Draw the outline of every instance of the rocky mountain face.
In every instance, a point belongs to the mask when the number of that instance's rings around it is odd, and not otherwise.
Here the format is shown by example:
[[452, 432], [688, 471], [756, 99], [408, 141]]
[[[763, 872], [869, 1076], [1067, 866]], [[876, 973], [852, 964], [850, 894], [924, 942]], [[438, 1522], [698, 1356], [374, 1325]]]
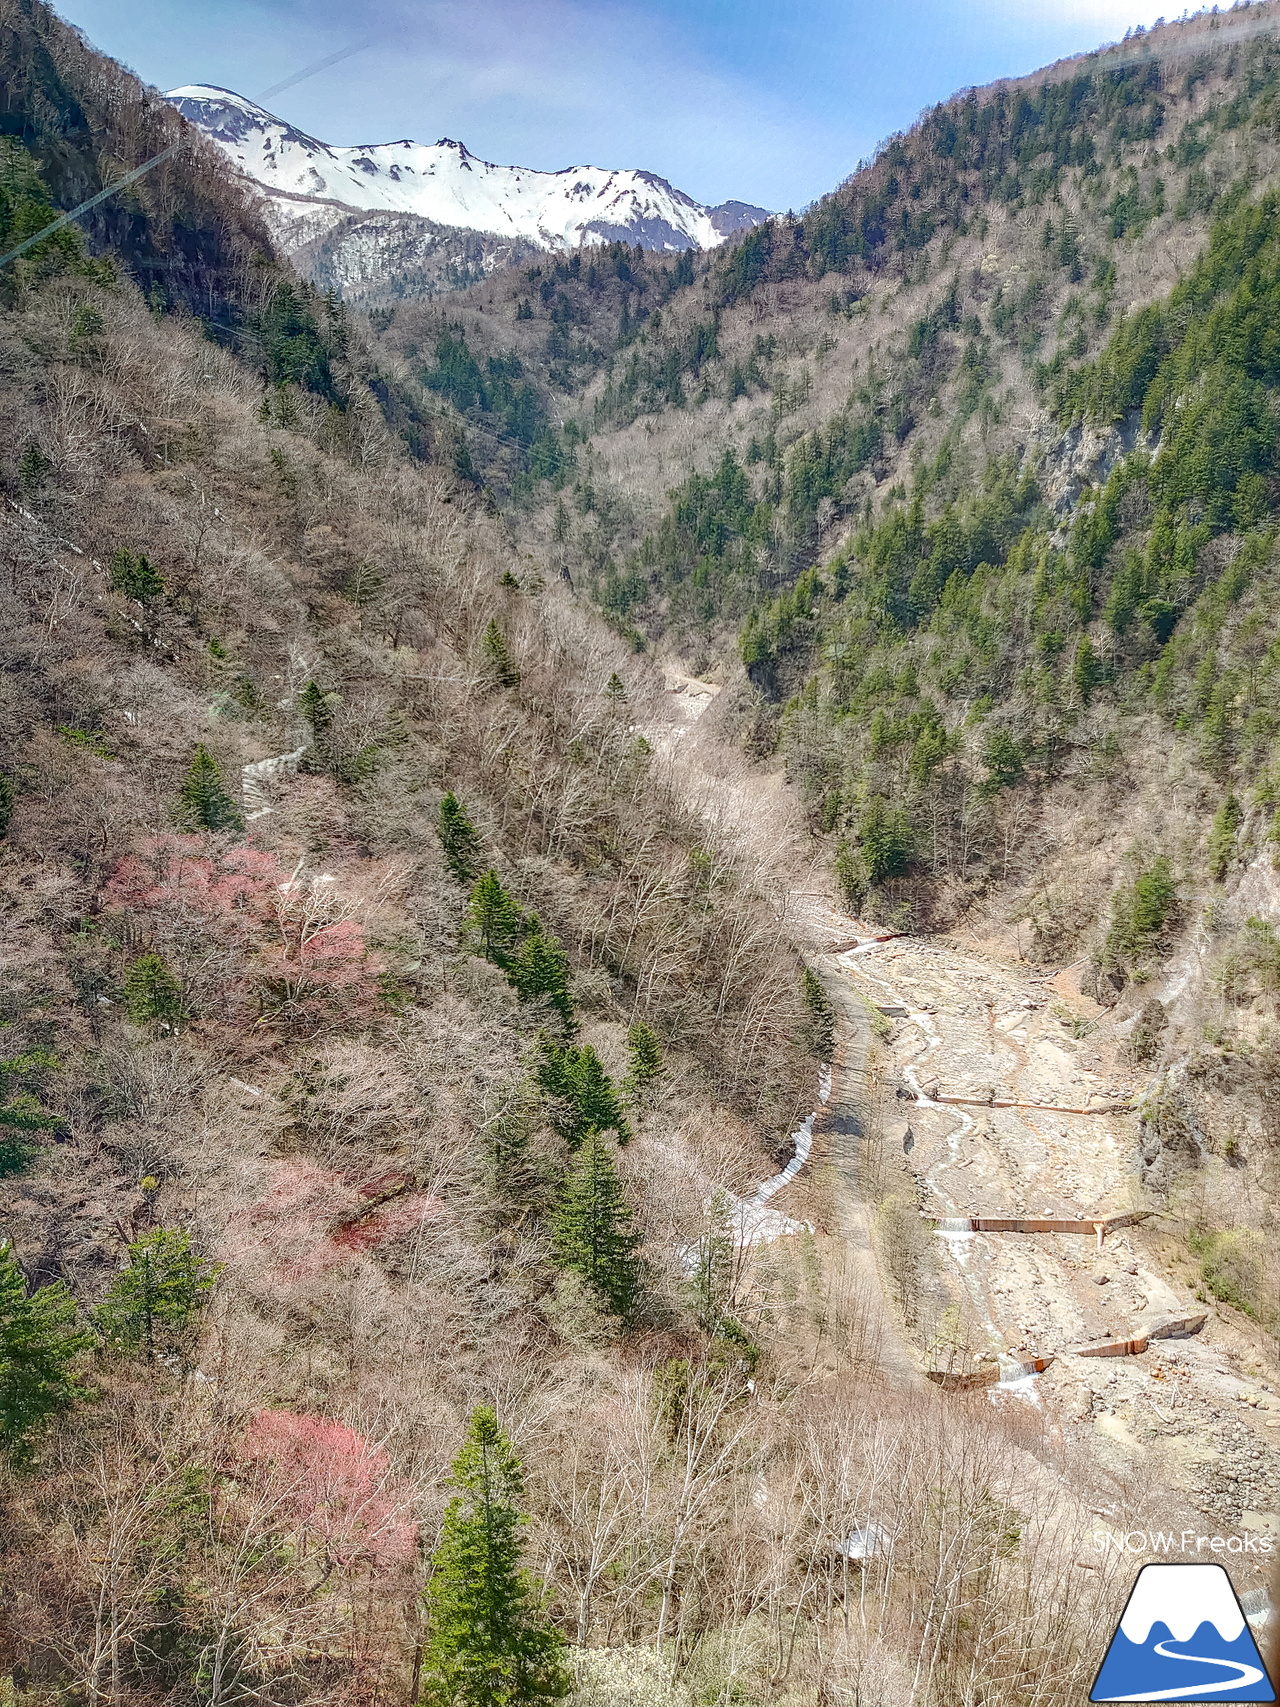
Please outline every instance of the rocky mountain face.
[[265, 192], [270, 216], [283, 248], [307, 271], [358, 299], [422, 295], [459, 287], [538, 250], [564, 251], [619, 241], [660, 253], [712, 248], [769, 217], [767, 211], [736, 200], [706, 208], [653, 173], [582, 166], [551, 173], [482, 161], [450, 138], [428, 145], [406, 140], [368, 146], [330, 147], [230, 91], [202, 85], [171, 90], [167, 98]]
[[339, 213], [335, 209], [274, 201], [267, 203], [286, 216], [273, 222], [279, 244], [300, 272], [322, 289], [336, 291], [346, 303], [367, 310], [464, 290], [494, 272], [540, 259], [547, 253], [539, 244], [522, 237], [507, 237], [440, 224], [416, 214], [381, 211]]

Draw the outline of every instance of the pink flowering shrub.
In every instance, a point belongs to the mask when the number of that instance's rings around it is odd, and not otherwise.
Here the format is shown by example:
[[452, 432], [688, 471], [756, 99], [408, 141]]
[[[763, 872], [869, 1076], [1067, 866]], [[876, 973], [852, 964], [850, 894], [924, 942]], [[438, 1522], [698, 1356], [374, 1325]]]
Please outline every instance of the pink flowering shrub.
[[308, 879], [288, 870], [274, 854], [250, 846], [216, 847], [197, 836], [166, 835], [153, 838], [118, 864], [104, 887], [104, 903], [132, 915], [148, 942], [169, 962], [183, 985], [188, 1002], [198, 1013], [220, 1009], [224, 1018], [240, 1019], [256, 1006], [259, 1023], [279, 1023], [306, 1035], [366, 1018], [378, 1000], [381, 961], [367, 949], [363, 931], [331, 879]]
[[398, 1244], [412, 1237], [424, 1224], [439, 1214], [443, 1206], [440, 1199], [425, 1193], [412, 1193], [398, 1198], [359, 1218], [342, 1225], [333, 1234], [333, 1244], [347, 1251], [371, 1251]]
[[193, 835], [163, 835], [148, 839], [139, 853], [128, 855], [117, 864], [103, 891], [106, 904], [143, 912], [185, 913], [225, 929], [242, 931], [261, 921], [268, 910], [267, 896], [287, 875], [274, 855], [246, 845], [212, 849], [203, 838]]
[[407, 1491], [391, 1479], [389, 1457], [352, 1429], [326, 1419], [279, 1410], [263, 1410], [251, 1420], [239, 1452], [240, 1461], [266, 1482], [279, 1523], [319, 1545], [332, 1565], [346, 1569], [362, 1563], [377, 1567], [404, 1566], [414, 1559], [418, 1531], [411, 1515]]
[[409, 1239], [427, 1221], [438, 1215], [443, 1207], [439, 1198], [424, 1192], [407, 1193], [366, 1211], [368, 1200], [395, 1178], [359, 1187], [308, 1160], [293, 1158], [269, 1164], [266, 1187], [260, 1199], [231, 1218], [224, 1240], [224, 1257], [258, 1276], [257, 1284], [280, 1298], [296, 1286], [306, 1286], [359, 1255], [384, 1249]]
[[356, 1194], [338, 1175], [302, 1159], [288, 1159], [269, 1164], [266, 1187], [260, 1199], [232, 1216], [223, 1241], [226, 1259], [258, 1274], [271, 1292], [277, 1293], [315, 1280], [347, 1260], [347, 1254], [332, 1241], [329, 1229], [352, 1207]]

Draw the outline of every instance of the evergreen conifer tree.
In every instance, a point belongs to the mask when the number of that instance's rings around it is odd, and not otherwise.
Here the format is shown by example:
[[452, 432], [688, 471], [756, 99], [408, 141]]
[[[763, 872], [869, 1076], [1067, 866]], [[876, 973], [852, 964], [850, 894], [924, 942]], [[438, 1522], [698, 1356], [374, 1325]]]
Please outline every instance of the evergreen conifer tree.
[[28, 1293], [22, 1273], [8, 1244], [0, 1246], [0, 1445], [15, 1462], [24, 1462], [32, 1452], [36, 1432], [47, 1419], [69, 1409], [76, 1402], [91, 1395], [75, 1378], [75, 1363], [94, 1343], [94, 1336], [79, 1327], [75, 1302], [61, 1280]]
[[731, 1203], [723, 1189], [718, 1189], [713, 1195], [707, 1214], [705, 1229], [696, 1249], [696, 1261], [689, 1289], [691, 1302], [700, 1326], [708, 1333], [719, 1333], [738, 1278], [738, 1245], [733, 1235]]
[[1236, 854], [1237, 835], [1243, 816], [1238, 800], [1234, 793], [1229, 793], [1214, 815], [1208, 841], [1208, 862], [1210, 871], [1215, 881], [1220, 882], [1224, 879]]
[[558, 940], [545, 934], [535, 919], [533, 927], [523, 939], [507, 970], [510, 981], [523, 1002], [543, 998], [559, 1012], [566, 1035], [574, 1029], [574, 1010], [569, 988], [570, 968], [567, 955]]
[[644, 1021], [635, 1021], [628, 1028], [629, 1069], [623, 1083], [623, 1091], [635, 1104], [643, 1103], [650, 1088], [662, 1075], [664, 1069], [662, 1051], [656, 1033]]
[[202, 742], [197, 747], [189, 771], [180, 791], [184, 819], [190, 827], [214, 830], [243, 830], [244, 821], [226, 788], [220, 766]]
[[459, 1492], [448, 1504], [426, 1594], [431, 1628], [424, 1657], [425, 1701], [431, 1707], [526, 1707], [539, 1701], [557, 1701], [569, 1693], [570, 1682], [561, 1661], [562, 1641], [542, 1616], [535, 1584], [521, 1565], [523, 1476], [520, 1464], [489, 1406], [473, 1412], [464, 1445], [452, 1464], [450, 1482]]
[[36, 496], [54, 473], [54, 462], [33, 442], [28, 442], [19, 461], [19, 481], [25, 495]]
[[1072, 679], [1082, 705], [1088, 706], [1093, 691], [1103, 674], [1103, 664], [1087, 635], [1078, 642], [1073, 663]]
[[129, 1017], [137, 1023], [157, 1021], [175, 1024], [183, 1017], [182, 989], [160, 955], [148, 953], [135, 960], [125, 976], [122, 991]]
[[495, 871], [491, 868], [483, 873], [472, 890], [467, 923], [479, 939], [482, 953], [497, 964], [506, 967], [511, 950], [519, 937], [523, 923], [523, 913], [518, 903], [503, 887]]
[[184, 1231], [156, 1228], [129, 1246], [129, 1266], [116, 1274], [96, 1315], [105, 1338], [120, 1349], [153, 1358], [158, 1349], [171, 1350], [180, 1346], [188, 1336], [208, 1295], [223, 1267], [200, 1257], [191, 1248], [190, 1236]]
[[622, 1144], [629, 1140], [630, 1132], [623, 1105], [617, 1090], [592, 1046], [555, 1045], [543, 1036], [543, 1059], [538, 1068], [539, 1085], [560, 1105], [552, 1113], [552, 1124], [570, 1146], [576, 1148], [589, 1132], [613, 1130]]
[[581, 1275], [608, 1309], [624, 1320], [632, 1314], [639, 1290], [639, 1265], [635, 1252], [641, 1241], [632, 1226], [632, 1214], [603, 1133], [597, 1129], [586, 1134], [568, 1174], [552, 1228], [558, 1265]]
[[0, 1180], [24, 1172], [34, 1157], [36, 1149], [31, 1134], [54, 1130], [59, 1124], [58, 1117], [46, 1108], [29, 1089], [13, 1089], [11, 1080], [21, 1086], [23, 1080], [59, 1066], [58, 1058], [41, 1049], [0, 1061]]
[[309, 680], [299, 696], [299, 703], [303, 713], [311, 724], [315, 743], [321, 744], [333, 722], [333, 706], [336, 696], [326, 694], [314, 680]]
[[461, 883], [474, 881], [480, 864], [480, 838], [471, 820], [454, 793], [450, 791], [444, 795], [439, 807], [437, 831], [447, 865], [455, 879]]
[[904, 809], [892, 805], [877, 797], [868, 802], [861, 815], [858, 826], [859, 851], [867, 885], [876, 887], [889, 878], [902, 875], [908, 869], [913, 847], [913, 829], [909, 815]]
[[483, 648], [491, 676], [499, 686], [507, 688], [519, 685], [520, 673], [514, 662], [507, 639], [497, 621], [495, 617], [489, 621], [483, 640]]
[[842, 838], [838, 843], [833, 864], [833, 869], [844, 903], [855, 910], [861, 907], [866, 898], [868, 887], [865, 867], [857, 849], [847, 838]]
[[835, 1046], [835, 1011], [831, 1001], [817, 976], [806, 965], [802, 972], [802, 992], [807, 1015], [804, 1031], [804, 1038], [808, 1048], [821, 1062], [831, 1062]]
[[165, 588], [163, 578], [144, 554], [119, 549], [114, 552], [109, 564], [109, 575], [112, 588], [140, 602], [163, 595]]

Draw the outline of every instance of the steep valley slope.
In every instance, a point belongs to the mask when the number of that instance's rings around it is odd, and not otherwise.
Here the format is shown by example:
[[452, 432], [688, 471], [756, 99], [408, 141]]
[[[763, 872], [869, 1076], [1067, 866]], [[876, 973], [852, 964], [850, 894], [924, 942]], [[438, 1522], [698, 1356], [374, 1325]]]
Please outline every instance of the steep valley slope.
[[[1280, 1310], [1280, 1275], [1273, 1257], [1276, 931], [1273, 860], [1280, 697], [1277, 616], [1276, 121], [1280, 65], [1276, 7], [1268, 2], [1135, 32], [1115, 47], [943, 103], [799, 220], [775, 220], [718, 257], [659, 271], [619, 252], [607, 266], [520, 269], [463, 296], [446, 317], [397, 310], [380, 337], [404, 384], [454, 408], [480, 477], [508, 501], [534, 556], [583, 589], [632, 644], [717, 691], [707, 720], [753, 758], [783, 765], [842, 906], [884, 930], [974, 932], [1060, 992], [1066, 1051], [1114, 1038], [1109, 1078], [1137, 1099], [1100, 1192], [1129, 1192], [1168, 1215], [1203, 1301], [1256, 1325], [1266, 1346]], [[522, 451], [484, 393], [485, 375], [515, 360], [546, 424]]]
[[[1274, 746], [1277, 732], [1275, 237], [1277, 9], [1263, 3], [1134, 33], [1119, 46], [942, 104], [822, 203], [694, 267], [657, 272], [620, 252], [609, 266], [529, 268], [490, 280], [439, 315], [398, 309], [381, 337], [401, 376], [456, 407], [480, 477], [507, 494], [527, 544], [708, 707], [704, 722], [771, 772], [779, 760], [809, 822], [816, 894], [894, 941], [824, 968], [895, 1012], [884, 1069], [912, 1102], [891, 1097], [885, 1142], [907, 1153], [856, 1191], [880, 1197], [878, 1248], [922, 1362], [1052, 1355], [1036, 1393], [1116, 1466], [1170, 1461], [1169, 1494], [1264, 1537], [1276, 1527], [1277, 1467], [1263, 1412], [1276, 1388], [1280, 1271], [1276, 1264]], [[1067, 1234], [920, 1235], [919, 1211], [939, 1218], [1146, 1215], [1098, 1252]], [[514, 360], [541, 403], [543, 435], [523, 452], [463, 373]], [[1208, 1316], [1203, 1333], [1127, 1360], [1063, 1358], [1084, 1340], [1135, 1339], [1156, 1315]], [[972, 1104], [952, 1112], [916, 1102], [915, 1067]], [[1072, 1114], [987, 1107], [989, 1099], [1117, 1108]], [[1186, 1384], [1186, 1409], [1158, 1398], [1164, 1380]]]
[[[1, 270], [0, 691], [0, 1689], [17, 1707], [489, 1702], [493, 1666], [557, 1656], [500, 1697], [604, 1707], [742, 1702], [1061, 1707], [1084, 1698], [1139, 1561], [1110, 1537], [1216, 1536], [1256, 1617], [1277, 1520], [1276, 1013], [1276, 408], [1274, 210], [1280, 58], [1276, 1], [1161, 28], [1109, 52], [945, 104], [801, 219], [773, 221], [711, 256], [658, 257], [618, 243], [512, 267], [448, 303], [353, 313], [294, 274], [204, 138], [40, 4], [5, 11], [0, 240], [7, 249], [172, 140], [180, 151], [129, 193]], [[459, 1529], [497, 1507], [517, 1632], [498, 1658], [443, 1617]], [[491, 1409], [502, 1498], [471, 1500]], [[973, 1228], [996, 1219], [1079, 1221], [1081, 1232]]]

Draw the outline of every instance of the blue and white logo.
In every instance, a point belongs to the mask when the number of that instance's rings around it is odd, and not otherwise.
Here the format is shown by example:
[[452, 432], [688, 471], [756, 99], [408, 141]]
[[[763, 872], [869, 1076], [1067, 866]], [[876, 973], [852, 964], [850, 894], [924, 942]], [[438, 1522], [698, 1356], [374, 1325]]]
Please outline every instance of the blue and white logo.
[[1141, 1570], [1089, 1697], [1091, 1702], [1276, 1702], [1277, 1698], [1225, 1568], [1217, 1564], [1149, 1564]]

